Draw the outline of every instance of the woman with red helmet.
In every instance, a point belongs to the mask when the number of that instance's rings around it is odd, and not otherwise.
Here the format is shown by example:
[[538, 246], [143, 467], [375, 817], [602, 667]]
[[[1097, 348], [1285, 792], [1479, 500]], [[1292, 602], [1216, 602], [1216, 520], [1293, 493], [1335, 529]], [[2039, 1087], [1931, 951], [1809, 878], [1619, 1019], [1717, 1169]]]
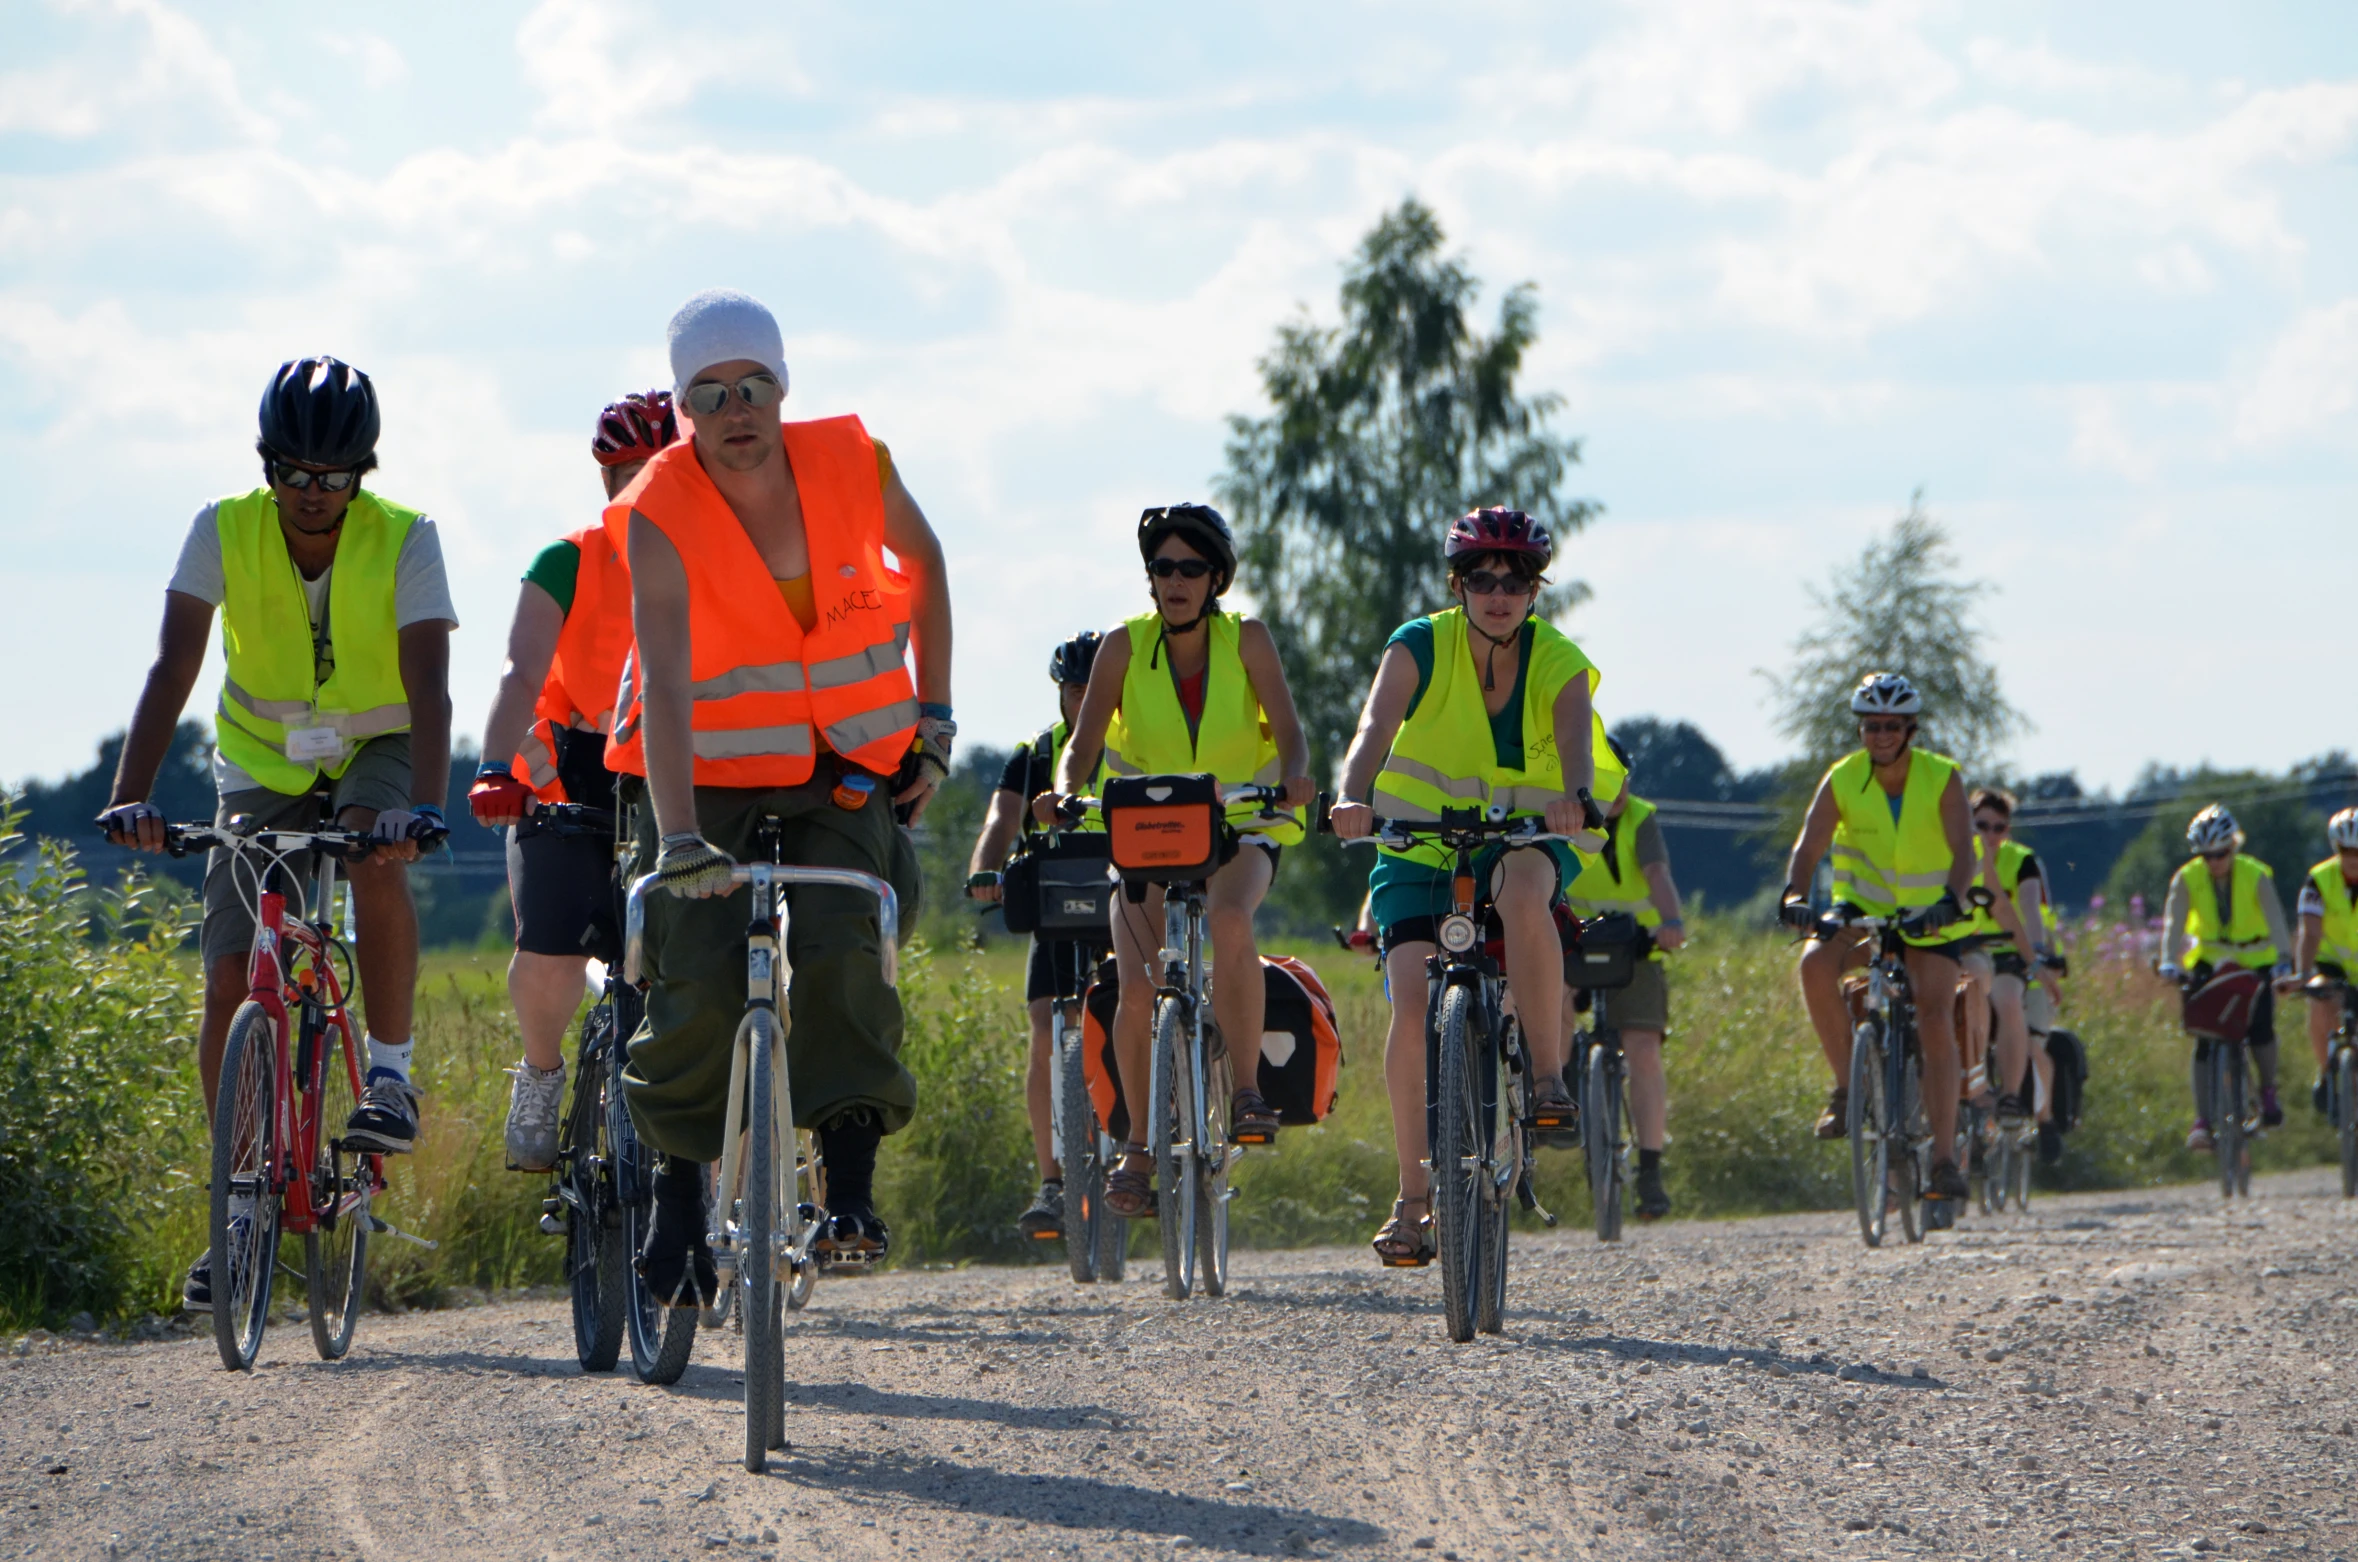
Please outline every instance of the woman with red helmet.
[[[500, 683], [485, 724], [482, 766], [469, 792], [470, 809], [483, 825], [505, 828], [516, 946], [507, 977], [525, 1052], [514, 1077], [505, 1137], [509, 1162], [518, 1169], [540, 1172], [554, 1165], [564, 1081], [562, 1038], [583, 998], [586, 959], [619, 957], [619, 933], [611, 844], [592, 836], [547, 834], [529, 816], [537, 803], [568, 802], [607, 810], [615, 807], [615, 780], [602, 758], [622, 665], [632, 642], [629, 583], [600, 519], [544, 547], [524, 574]], [[601, 410], [591, 445], [608, 501], [618, 497], [652, 456], [678, 437], [669, 391], [628, 395]]]
[[[1431, 823], [1446, 808], [1478, 803], [1503, 816], [1541, 814], [1550, 833], [1578, 837], [1593, 851], [1604, 818], [1590, 792], [1617, 795], [1621, 777], [1590, 701], [1600, 675], [1578, 646], [1534, 611], [1553, 552], [1547, 527], [1522, 511], [1491, 506], [1453, 521], [1445, 542], [1452, 607], [1402, 625], [1389, 639], [1341, 773], [1331, 826], [1343, 840], [1369, 835], [1374, 816]], [[1422, 1267], [1434, 1258], [1427, 1169], [1427, 960], [1437, 954], [1437, 921], [1451, 905], [1450, 855], [1440, 847], [1384, 848], [1370, 877], [1370, 911], [1377, 926], [1393, 1008], [1384, 1064], [1399, 1168], [1399, 1200], [1371, 1244], [1386, 1267]], [[1554, 841], [1528, 849], [1492, 849], [1476, 861], [1490, 877], [1521, 1019], [1537, 1071], [1535, 1123], [1557, 1137], [1573, 1128], [1573, 1104], [1564, 1087], [1563, 970], [1554, 906], [1584, 860], [1571, 846]]]

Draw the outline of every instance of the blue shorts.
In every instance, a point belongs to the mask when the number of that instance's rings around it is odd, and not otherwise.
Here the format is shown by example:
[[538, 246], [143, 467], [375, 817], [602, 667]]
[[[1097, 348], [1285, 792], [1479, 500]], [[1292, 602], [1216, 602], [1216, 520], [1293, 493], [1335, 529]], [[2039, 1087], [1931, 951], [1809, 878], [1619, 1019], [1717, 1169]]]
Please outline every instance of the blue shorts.
[[[1397, 924], [1422, 919], [1429, 921], [1449, 913], [1452, 905], [1451, 869], [1449, 865], [1432, 865], [1384, 852], [1370, 874], [1371, 917], [1388, 944], [1391, 929]], [[1557, 866], [1556, 897], [1579, 875], [1577, 856], [1568, 842], [1552, 841], [1539, 846]], [[1507, 848], [1492, 845], [1475, 855], [1474, 865], [1478, 874], [1489, 874]]]

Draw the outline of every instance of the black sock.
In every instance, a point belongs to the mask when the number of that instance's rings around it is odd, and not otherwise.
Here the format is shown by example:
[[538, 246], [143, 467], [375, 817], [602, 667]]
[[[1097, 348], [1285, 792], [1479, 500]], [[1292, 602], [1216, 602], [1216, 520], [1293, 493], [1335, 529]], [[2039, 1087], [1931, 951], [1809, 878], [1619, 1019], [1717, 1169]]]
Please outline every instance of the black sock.
[[1640, 1172], [1651, 1171], [1658, 1172], [1662, 1161], [1663, 1151], [1659, 1149], [1646, 1149], [1641, 1147], [1637, 1153]]
[[700, 1215], [703, 1203], [703, 1164], [669, 1155], [658, 1158], [653, 1179], [653, 1192], [658, 1205], [695, 1209]]
[[819, 1128], [820, 1151], [824, 1161], [827, 1201], [831, 1213], [873, 1210], [872, 1184], [877, 1151], [883, 1133], [879, 1116], [866, 1107], [853, 1107]]

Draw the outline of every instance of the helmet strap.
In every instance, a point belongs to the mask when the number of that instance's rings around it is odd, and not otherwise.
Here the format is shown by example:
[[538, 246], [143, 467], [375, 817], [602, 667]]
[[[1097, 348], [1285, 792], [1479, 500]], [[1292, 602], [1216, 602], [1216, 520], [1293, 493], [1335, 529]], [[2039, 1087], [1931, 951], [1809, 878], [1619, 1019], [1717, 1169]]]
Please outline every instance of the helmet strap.
[[1484, 659], [1484, 691], [1489, 692], [1495, 691], [1495, 658], [1496, 652], [1519, 639], [1528, 617], [1516, 626], [1512, 634], [1505, 640], [1492, 636], [1475, 621], [1469, 609], [1465, 614], [1468, 629], [1489, 643], [1489, 649]]

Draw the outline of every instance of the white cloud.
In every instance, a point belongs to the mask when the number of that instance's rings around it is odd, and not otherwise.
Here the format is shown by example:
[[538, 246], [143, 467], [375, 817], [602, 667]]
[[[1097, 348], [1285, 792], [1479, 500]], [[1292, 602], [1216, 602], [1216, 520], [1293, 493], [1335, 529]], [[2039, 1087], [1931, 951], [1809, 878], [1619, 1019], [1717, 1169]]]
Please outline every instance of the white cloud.
[[2246, 446], [2265, 446], [2322, 434], [2347, 420], [2358, 399], [2358, 296], [2300, 314], [2274, 343], [2236, 403], [2233, 430], [2235, 441]]

